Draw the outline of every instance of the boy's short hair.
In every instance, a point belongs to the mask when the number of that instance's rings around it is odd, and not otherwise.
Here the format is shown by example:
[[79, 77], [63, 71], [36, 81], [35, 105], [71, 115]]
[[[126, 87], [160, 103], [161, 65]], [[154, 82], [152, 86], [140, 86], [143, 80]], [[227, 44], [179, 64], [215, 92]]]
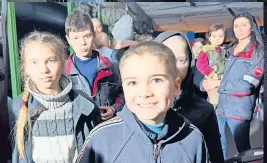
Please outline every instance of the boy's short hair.
[[120, 61], [119, 66], [120, 72], [123, 68], [123, 66], [124, 62], [132, 56], [139, 55], [137, 56], [147, 55], [147, 54], [158, 57], [165, 62], [168, 71], [175, 80], [178, 76], [178, 74], [176, 66], [176, 59], [174, 54], [171, 49], [170, 49], [166, 46], [160, 43], [158, 43], [154, 41], [148, 41], [146, 42], [140, 43], [136, 45], [129, 48], [123, 55]]
[[89, 15], [83, 12], [76, 10], [74, 10], [67, 18], [65, 22], [65, 31], [66, 35], [69, 35], [69, 32], [79, 32], [89, 27], [94, 35], [94, 29], [93, 24]]

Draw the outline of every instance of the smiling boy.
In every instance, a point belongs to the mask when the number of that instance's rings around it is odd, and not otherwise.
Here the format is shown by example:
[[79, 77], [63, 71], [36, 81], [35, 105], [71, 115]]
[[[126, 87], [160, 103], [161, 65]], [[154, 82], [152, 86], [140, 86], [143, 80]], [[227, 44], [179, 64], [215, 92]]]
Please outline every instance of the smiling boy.
[[97, 126], [90, 134], [86, 141], [77, 161], [81, 163], [105, 163], [110, 162], [117, 163], [121, 162], [134, 163], [153, 162], [184, 163], [206, 163], [209, 161], [205, 143], [202, 134], [186, 119], [172, 110], [174, 98], [180, 92], [180, 79], [177, 72], [175, 57], [173, 53], [169, 48], [162, 44], [151, 41], [147, 42], [141, 43], [127, 50], [121, 59], [119, 68], [120, 67], [122, 82], [126, 103], [123, 109], [116, 117]]

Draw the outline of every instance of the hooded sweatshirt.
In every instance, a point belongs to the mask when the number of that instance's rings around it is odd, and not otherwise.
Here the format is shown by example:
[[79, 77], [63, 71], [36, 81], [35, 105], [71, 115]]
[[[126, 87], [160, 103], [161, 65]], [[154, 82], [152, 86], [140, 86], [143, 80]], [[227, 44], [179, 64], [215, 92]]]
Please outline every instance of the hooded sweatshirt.
[[[201, 131], [207, 144], [207, 146], [209, 153], [211, 163], [223, 163], [224, 161], [220, 139], [220, 137], [216, 115], [212, 105], [207, 101], [198, 96], [194, 93], [194, 89], [193, 76], [195, 75], [192, 70], [192, 68], [195, 64], [192, 58], [191, 49], [188, 41], [186, 38], [187, 47], [189, 52], [188, 57], [189, 63], [188, 72], [185, 78], [181, 84], [181, 93], [176, 97], [175, 104], [173, 109], [182, 115], [186, 118]], [[161, 43], [164, 41], [173, 36], [179, 35], [185, 37], [183, 34], [177, 31], [167, 31], [158, 35], [154, 40]]]

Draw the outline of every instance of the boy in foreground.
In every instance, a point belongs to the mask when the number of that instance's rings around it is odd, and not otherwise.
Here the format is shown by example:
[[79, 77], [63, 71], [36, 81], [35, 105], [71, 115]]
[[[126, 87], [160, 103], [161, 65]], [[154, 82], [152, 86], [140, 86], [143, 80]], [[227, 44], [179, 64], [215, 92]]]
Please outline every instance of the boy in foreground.
[[209, 160], [205, 143], [202, 135], [196, 127], [195, 127], [186, 119], [172, 110], [174, 98], [180, 92], [180, 79], [177, 72], [176, 65], [176, 60], [173, 53], [169, 48], [162, 44], [151, 41], [147, 42], [141, 43], [127, 50], [121, 59], [119, 68], [121, 73], [122, 82], [126, 103], [122, 111], [118, 113], [116, 117], [101, 124], [94, 128], [89, 135], [77, 160], [78, 163], [105, 163], [110, 162], [117, 163], [121, 162], [134, 163], [160, 162], [177, 163], [208, 163]]

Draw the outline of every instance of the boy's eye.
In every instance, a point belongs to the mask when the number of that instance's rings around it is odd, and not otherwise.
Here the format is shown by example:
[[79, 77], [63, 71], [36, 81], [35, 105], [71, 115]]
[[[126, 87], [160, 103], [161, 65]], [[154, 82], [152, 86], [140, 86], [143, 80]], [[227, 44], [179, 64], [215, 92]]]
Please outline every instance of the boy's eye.
[[77, 37], [72, 38], [76, 40], [79, 38]]
[[127, 85], [132, 86], [136, 84], [136, 82], [135, 81], [131, 81], [127, 83]]
[[158, 83], [163, 81], [163, 80], [159, 78], [155, 78], [153, 79], [152, 79], [151, 83]]
[[88, 38], [92, 36], [91, 35], [89, 34], [84, 37]]

